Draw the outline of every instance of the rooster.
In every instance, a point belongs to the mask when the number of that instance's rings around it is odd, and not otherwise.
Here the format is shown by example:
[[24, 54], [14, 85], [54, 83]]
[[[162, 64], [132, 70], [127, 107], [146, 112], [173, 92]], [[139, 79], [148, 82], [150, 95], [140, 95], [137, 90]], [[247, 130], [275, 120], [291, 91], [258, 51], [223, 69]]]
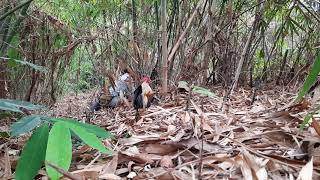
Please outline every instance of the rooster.
[[133, 100], [133, 104], [134, 108], [136, 111], [136, 119], [138, 118], [139, 112], [138, 114], [140, 108], [144, 110], [149, 107], [150, 107], [151, 103], [152, 102], [154, 93], [149, 84], [151, 83], [151, 81], [150, 77], [146, 76], [145, 75], [142, 79], [142, 84], [137, 87], [134, 92]]

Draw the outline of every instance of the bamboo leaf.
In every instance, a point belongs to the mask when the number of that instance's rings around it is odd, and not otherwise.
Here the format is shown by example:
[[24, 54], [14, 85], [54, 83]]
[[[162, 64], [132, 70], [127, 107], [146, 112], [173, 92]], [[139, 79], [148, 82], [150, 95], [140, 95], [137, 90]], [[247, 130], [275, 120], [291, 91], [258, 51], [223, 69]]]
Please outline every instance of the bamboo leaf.
[[104, 145], [102, 143], [97, 137], [97, 136], [92, 133], [88, 132], [87, 130], [82, 127], [71, 123], [65, 122], [67, 127], [68, 127], [82, 140], [87, 144], [92, 147], [98, 150], [103, 153], [112, 154], [112, 151], [106, 149]]
[[92, 133], [101, 138], [113, 138], [113, 135], [108, 132], [103, 128], [99, 127], [93, 125], [80, 122], [72, 119], [60, 118], [52, 118], [51, 120], [55, 122], [57, 122], [59, 121], [71, 123], [75, 125], [80, 126], [87, 130], [88, 132]]
[[29, 62], [28, 61], [24, 61], [15, 59], [13, 59], [14, 61], [23, 65], [26, 65], [32, 68], [41, 72], [47, 73], [48, 71], [46, 67], [37, 65]]
[[209, 90], [205, 88], [197, 86], [194, 86], [192, 90], [193, 92], [198, 93], [209, 97], [213, 97], [216, 95], [213, 93]]
[[35, 131], [29, 140], [26, 144], [23, 149], [19, 160], [17, 164], [16, 173], [15, 178], [18, 180], [34, 179], [42, 165], [44, 161], [46, 152], [46, 148], [48, 140], [49, 132], [49, 127], [47, 123], [45, 123]]
[[17, 112], [23, 112], [18, 108], [24, 108], [28, 110], [38, 110], [45, 109], [45, 106], [37, 105], [32, 104], [32, 103], [27, 101], [23, 101], [12, 99], [0, 99], [0, 108], [1, 110], [5, 110]]
[[[61, 122], [56, 122], [58, 123], [55, 123], [51, 130], [49, 135], [47, 148], [46, 155], [46, 161], [63, 169], [67, 171], [68, 170], [71, 163], [72, 154], [72, 150], [71, 135], [68, 127], [65, 126], [65, 123]], [[46, 169], [49, 176], [52, 180], [58, 180], [62, 175], [50, 166], [46, 165]]]
[[18, 121], [14, 123], [11, 127], [10, 132], [11, 130], [11, 136], [17, 136], [22, 134], [27, 133], [31, 131], [38, 126], [39, 126], [42, 120], [41, 119], [42, 116], [36, 115], [29, 115], [31, 116], [26, 116], [22, 118]]
[[23, 113], [17, 106], [10, 104], [7, 103], [0, 100], [0, 110], [10, 111], [15, 112]]
[[304, 95], [308, 92], [311, 87], [315, 82], [320, 71], [320, 54], [319, 54], [315, 61], [309, 74], [303, 85], [302, 89], [300, 89], [298, 96], [296, 99], [296, 101], [300, 101]]

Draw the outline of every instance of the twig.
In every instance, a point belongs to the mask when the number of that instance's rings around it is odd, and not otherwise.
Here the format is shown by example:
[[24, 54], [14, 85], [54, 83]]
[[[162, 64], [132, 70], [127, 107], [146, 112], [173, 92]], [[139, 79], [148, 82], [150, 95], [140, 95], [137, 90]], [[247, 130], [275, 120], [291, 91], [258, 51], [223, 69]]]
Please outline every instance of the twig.
[[297, 0], [297, 2], [311, 14], [318, 22], [319, 24], [320, 22], [320, 18], [315, 14], [311, 11], [310, 10], [310, 9], [303, 4], [300, 0]]
[[[199, 174], [198, 176], [199, 180], [202, 180], [202, 173], [203, 157], [203, 151], [204, 131], [203, 124], [204, 118], [202, 113], [200, 129], [201, 135], [201, 141], [200, 154], [199, 169]], [[201, 99], [202, 109], [203, 111], [203, 99]]]
[[27, 1], [15, 7], [0, 17], [0, 21], [1, 21], [6, 18], [6, 17], [14, 12], [19, 9], [28, 4], [32, 2], [34, 0], [30, 0], [28, 1]]
[[185, 111], [188, 111], [188, 114], [190, 112], [190, 108], [189, 108], [191, 100], [192, 92], [193, 85], [190, 85], [189, 90], [189, 92], [187, 102]]
[[98, 159], [101, 155], [100, 151], [99, 153], [89, 164], [84, 167], [84, 169], [88, 169], [94, 162], [98, 160]]
[[72, 180], [83, 180], [82, 178], [76, 175], [74, 175], [57, 166], [54, 165], [46, 161], [46, 164], [54, 169], [65, 176], [66, 177]]

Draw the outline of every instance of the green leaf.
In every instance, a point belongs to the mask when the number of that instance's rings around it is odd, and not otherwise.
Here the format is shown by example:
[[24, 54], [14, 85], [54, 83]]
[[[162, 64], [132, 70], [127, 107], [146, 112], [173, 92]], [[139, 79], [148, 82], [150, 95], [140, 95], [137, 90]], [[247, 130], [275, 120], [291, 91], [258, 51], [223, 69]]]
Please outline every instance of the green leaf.
[[103, 153], [112, 154], [112, 151], [106, 149], [102, 142], [97, 138], [97, 136], [92, 133], [88, 132], [87, 130], [80, 126], [78, 126], [72, 123], [66, 122], [64, 122], [66, 125], [68, 127], [83, 141], [90, 146], [98, 150]]
[[209, 97], [213, 97], [216, 95], [209, 90], [198, 86], [194, 86], [192, 90], [193, 92], [198, 93], [202, 95], [204, 95]]
[[302, 88], [299, 92], [298, 97], [297, 96], [296, 101], [300, 101], [304, 95], [308, 92], [311, 87], [315, 82], [320, 71], [320, 54], [319, 54], [315, 61], [311, 70], [307, 78], [304, 83]]
[[42, 165], [44, 161], [46, 152], [46, 148], [48, 140], [49, 132], [49, 128], [47, 123], [45, 123], [35, 131], [29, 140], [24, 147], [19, 160], [18, 161], [17, 165], [15, 178], [18, 180], [29, 180], [34, 179]]
[[[71, 135], [69, 129], [64, 125], [66, 124], [62, 122], [59, 122], [55, 123], [51, 130], [49, 135], [47, 148], [46, 155], [46, 161], [63, 169], [67, 171], [68, 170], [71, 163], [72, 154], [72, 150]], [[62, 175], [59, 173], [54, 169], [48, 165], [46, 163], [46, 169], [49, 176], [52, 180], [58, 180]]]
[[1, 110], [5, 110], [17, 112], [23, 112], [18, 108], [24, 108], [28, 110], [38, 110], [45, 109], [45, 106], [35, 105], [30, 102], [17, 100], [13, 99], [0, 99], [0, 108]]
[[24, 65], [30, 66], [32, 68], [41, 72], [45, 72], [44, 73], [48, 72], [47, 68], [43, 66], [41, 66], [31, 63], [27, 61], [23, 61], [15, 59], [14, 59], [16, 62]]
[[11, 127], [10, 132], [11, 130], [11, 136], [17, 136], [21, 134], [27, 133], [31, 131], [38, 126], [39, 126], [42, 120], [41, 119], [42, 116], [36, 115], [29, 115], [31, 116], [26, 116], [22, 118], [18, 121], [14, 123]]
[[71, 123], [75, 125], [80, 126], [87, 130], [88, 132], [92, 133], [101, 138], [113, 138], [113, 135], [108, 132], [103, 128], [99, 127], [93, 125], [80, 122], [72, 119], [60, 118], [52, 118], [51, 120], [55, 122], [61, 121]]
[[11, 59], [9, 59], [8, 62], [8, 66], [9, 68], [13, 68], [17, 67], [17, 63], [18, 64], [15, 60]]
[[314, 111], [308, 114], [307, 115], [304, 119], [302, 123], [300, 125], [300, 130], [302, 130], [306, 125], [307, 124], [308, 124], [311, 118], [316, 113], [320, 110], [320, 104], [317, 108], [316, 106], [316, 109], [312, 110]]
[[12, 115], [12, 114], [8, 112], [0, 112], [0, 120], [5, 118], [13, 116]]
[[302, 130], [309, 122], [309, 121], [313, 115], [314, 114], [308, 114], [304, 119], [302, 123], [300, 125], [300, 130]]
[[24, 113], [16, 106], [11, 104], [5, 103], [7, 102], [2, 102], [0, 98], [0, 110], [11, 111], [15, 112]]

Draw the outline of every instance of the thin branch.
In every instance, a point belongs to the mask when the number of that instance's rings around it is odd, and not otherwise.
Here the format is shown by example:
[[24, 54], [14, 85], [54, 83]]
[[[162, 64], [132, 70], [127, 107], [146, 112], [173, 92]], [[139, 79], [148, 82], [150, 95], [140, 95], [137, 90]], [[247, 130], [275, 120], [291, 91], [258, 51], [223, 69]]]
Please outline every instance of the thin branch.
[[179, 47], [181, 43], [182, 40], [186, 34], [197, 12], [197, 11], [202, 3], [202, 1], [199, 1], [198, 4], [193, 13], [189, 19], [186, 27], [179, 37], [178, 40], [172, 49], [170, 54], [168, 58], [168, 62], [170, 62], [173, 58], [175, 53]]
[[46, 161], [46, 164], [57, 171], [62, 174], [66, 177], [72, 180], [82, 180], [82, 178], [76, 175], [72, 174], [69, 172], [68, 172], [61, 168], [50, 163]]
[[13, 13], [24, 6], [32, 2], [34, 0], [29, 0], [17, 6], [0, 17], [0, 21], [1, 21], [11, 14]]
[[315, 14], [307, 7], [299, 0], [296, 1], [304, 8], [308, 11], [309, 14], [310, 12], [311, 16], [313, 16], [318, 22], [319, 24], [320, 22], [320, 18]]

